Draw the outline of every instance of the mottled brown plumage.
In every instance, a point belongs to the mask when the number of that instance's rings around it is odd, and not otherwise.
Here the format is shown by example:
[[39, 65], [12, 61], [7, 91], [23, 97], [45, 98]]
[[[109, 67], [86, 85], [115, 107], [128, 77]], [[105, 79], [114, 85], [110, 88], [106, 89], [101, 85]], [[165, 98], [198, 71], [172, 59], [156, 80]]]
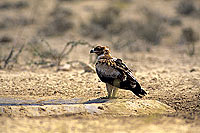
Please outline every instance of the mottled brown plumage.
[[98, 57], [96, 64], [96, 70], [97, 74], [101, 80], [101, 81], [106, 83], [106, 85], [108, 93], [108, 98], [110, 98], [115, 97], [115, 96], [117, 92], [118, 88], [129, 90], [130, 90], [136, 95], [141, 98], [143, 96], [147, 94], [141, 87], [137, 80], [133, 77], [133, 75], [131, 71], [121, 59], [114, 58], [111, 56], [109, 48], [105, 46], [98, 46], [96, 47], [89, 52], [92, 53], [96, 53]]

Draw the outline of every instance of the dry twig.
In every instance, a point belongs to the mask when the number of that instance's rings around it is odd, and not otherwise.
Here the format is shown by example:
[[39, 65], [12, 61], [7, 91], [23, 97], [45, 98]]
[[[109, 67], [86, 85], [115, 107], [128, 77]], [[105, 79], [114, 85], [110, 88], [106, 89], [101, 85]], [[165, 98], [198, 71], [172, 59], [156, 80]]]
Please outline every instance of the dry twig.
[[14, 47], [13, 46], [8, 56], [7, 57], [4, 61], [4, 67], [2, 68], [6, 68], [7, 64], [8, 66], [9, 61], [12, 57], [14, 51]]
[[8, 65], [11, 61], [12, 62], [17, 63], [19, 55], [22, 53], [24, 46], [23, 44], [16, 53], [14, 56], [14, 54], [16, 50], [17, 49], [13, 46], [10, 51], [8, 55], [6, 57], [5, 55], [3, 59], [1, 59], [1, 62], [5, 63], [4, 64], [2, 68], [5, 69]]
[[[58, 67], [57, 68], [61, 65], [62, 60], [68, 56], [72, 51], [75, 47], [82, 45], [83, 46], [87, 46], [91, 48], [93, 48], [93, 46], [89, 43], [85, 41], [80, 40], [78, 41], [73, 41], [67, 42], [61, 52], [58, 52], [55, 48], [54, 50], [51, 46], [46, 40], [42, 39], [42, 43], [43, 41], [44, 43], [48, 48], [43, 50], [39, 49], [34, 46], [32, 46], [33, 51], [43, 60], [46, 58], [48, 58], [52, 60], [53, 60], [54, 64]], [[47, 56], [44, 54], [48, 54], [48, 56]]]

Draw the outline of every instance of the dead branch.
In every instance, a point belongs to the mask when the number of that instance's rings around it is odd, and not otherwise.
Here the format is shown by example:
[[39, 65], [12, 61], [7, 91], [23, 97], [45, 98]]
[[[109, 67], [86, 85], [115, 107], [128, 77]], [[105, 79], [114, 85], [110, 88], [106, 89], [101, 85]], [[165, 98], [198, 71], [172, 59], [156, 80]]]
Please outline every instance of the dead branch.
[[14, 48], [13, 46], [9, 54], [5, 60], [4, 63], [4, 67], [2, 68], [6, 68], [6, 67], [8, 64], [13, 55], [14, 49]]
[[32, 51], [33, 49], [33, 53], [37, 54], [35, 55], [38, 56], [43, 60], [44, 60], [43, 57], [44, 59], [43, 55], [39, 50], [39, 49], [32, 45], [31, 46]]
[[[79, 40], [80, 41], [71, 41], [66, 44], [62, 52], [61, 53], [62, 56], [60, 57], [63, 57], [69, 54], [73, 49], [75, 47], [79, 45], [85, 45], [90, 47], [93, 48], [93, 46], [87, 42]], [[65, 53], [67, 47], [70, 46], [71, 44], [71, 48]]]
[[[59, 56], [58, 59], [57, 63], [58, 65], [59, 66], [64, 57], [68, 55], [72, 52], [73, 48], [74, 48], [79, 45], [85, 45], [90, 47], [94, 47], [92, 45], [85, 41], [84, 41], [78, 40], [80, 41], [71, 41], [66, 44]], [[69, 46], [71, 46], [67, 52], [66, 51]]]
[[43, 50], [39, 49], [36, 47], [32, 46], [33, 51], [42, 59], [44, 59], [44, 55], [46, 51], [49, 55], [45, 58], [48, 58], [54, 61], [57, 67], [59, 67], [63, 59], [69, 55], [73, 50], [76, 47], [82, 45], [87, 46], [93, 48], [93, 46], [89, 43], [85, 41], [81, 40], [77, 41], [71, 41], [67, 42], [61, 52], [58, 52], [55, 48], [54, 50], [51, 46], [46, 40], [42, 39], [41, 41], [45, 43], [46, 47], [48, 47], [47, 49]]
[[19, 56], [22, 52], [24, 48], [24, 46], [23, 44], [13, 58], [13, 60], [16, 64]]
[[41, 41], [45, 43], [49, 49], [50, 52], [54, 51], [53, 50], [50, 45], [46, 40], [42, 39]]

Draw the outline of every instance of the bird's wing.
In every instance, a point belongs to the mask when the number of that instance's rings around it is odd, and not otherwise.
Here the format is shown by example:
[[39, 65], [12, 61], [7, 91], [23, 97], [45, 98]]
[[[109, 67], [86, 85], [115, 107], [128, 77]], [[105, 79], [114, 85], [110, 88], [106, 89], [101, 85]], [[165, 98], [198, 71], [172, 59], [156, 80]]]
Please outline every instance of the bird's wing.
[[107, 78], [113, 79], [118, 78], [121, 74], [121, 73], [117, 68], [116, 70], [116, 66], [115, 68], [116, 64], [113, 60], [107, 59], [100, 59], [96, 64], [96, 69], [97, 73], [100, 78], [104, 78], [105, 80], [105, 78], [109, 79]]
[[131, 71], [126, 65], [127, 64], [123, 63], [121, 59], [116, 59], [115, 63], [116, 62], [117, 69], [123, 73], [124, 73], [125, 76], [122, 77], [126, 77], [122, 80], [124, 81], [120, 83], [120, 87], [122, 88], [131, 90], [134, 94], [141, 98], [142, 96], [140, 95], [144, 95], [143, 96], [147, 94], [141, 87], [139, 83], [134, 77]]
[[114, 59], [102, 59], [97, 62], [96, 67], [97, 73], [102, 82], [108, 83], [116, 87], [122, 88], [123, 89], [130, 90], [136, 95], [141, 98], [143, 96], [147, 94], [141, 87], [137, 80], [134, 77], [131, 71], [126, 65], [127, 64], [123, 63], [121, 59], [117, 59], [113, 58]]
[[[132, 80], [136, 80], [132, 74], [131, 68], [130, 70], [124, 62], [123, 64], [123, 61], [121, 59], [115, 58], [112, 60], [114, 61], [116, 65], [115, 68], [119, 70], [117, 71], [119, 71], [124, 74], [124, 77], [129, 76], [127, 77], [134, 79]], [[123, 80], [125, 80], [124, 78]]]
[[124, 62], [123, 64], [123, 61], [121, 59], [117, 58], [115, 58], [111, 59], [115, 62], [117, 68], [119, 68], [125, 71], [127, 71], [131, 72], [131, 71], [127, 66]]
[[[106, 79], [107, 78], [112, 79], [110, 78], [114, 79], [118, 78], [119, 79], [122, 81], [124, 81], [128, 79], [126, 78], [136, 80], [133, 76], [131, 70], [127, 67], [125, 63], [123, 63], [121, 59], [115, 58], [111, 59], [102, 59], [97, 62], [96, 67], [97, 72], [98, 76], [102, 79], [102, 78]], [[103, 80], [104, 82], [106, 81], [104, 80]]]

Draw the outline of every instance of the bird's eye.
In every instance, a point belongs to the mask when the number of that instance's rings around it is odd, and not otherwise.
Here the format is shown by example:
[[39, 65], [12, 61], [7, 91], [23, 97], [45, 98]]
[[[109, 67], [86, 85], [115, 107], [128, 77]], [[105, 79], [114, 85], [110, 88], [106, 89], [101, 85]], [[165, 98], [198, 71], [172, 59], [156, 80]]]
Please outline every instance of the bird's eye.
[[93, 49], [96, 51], [97, 51], [100, 49], [98, 48]]
[[109, 51], [107, 50], [105, 50], [105, 53], [109, 53]]
[[99, 51], [103, 48], [100, 47], [97, 47], [93, 50], [98, 51]]

